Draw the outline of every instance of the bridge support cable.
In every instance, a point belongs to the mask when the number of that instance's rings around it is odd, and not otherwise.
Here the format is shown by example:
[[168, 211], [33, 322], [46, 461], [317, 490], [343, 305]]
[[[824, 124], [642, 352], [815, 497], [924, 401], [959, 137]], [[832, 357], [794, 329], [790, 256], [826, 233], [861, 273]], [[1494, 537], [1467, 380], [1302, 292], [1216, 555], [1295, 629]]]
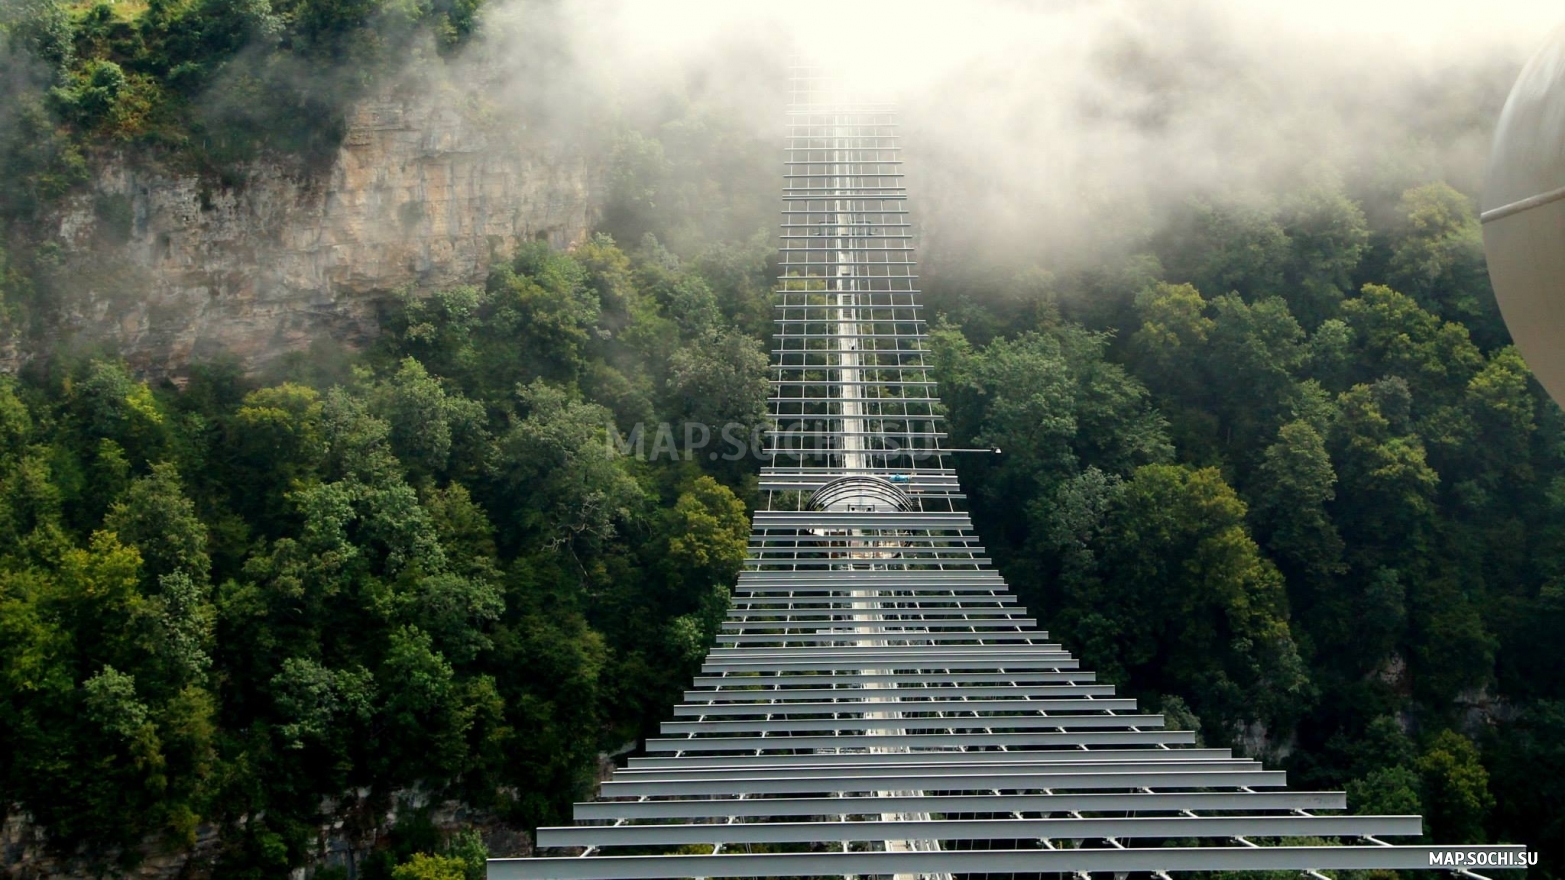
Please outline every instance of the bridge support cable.
[[575, 805], [576, 825], [538, 829], [539, 858], [490, 860], [491, 880], [773, 877], [951, 878], [957, 875], [1171, 876], [1180, 871], [1286, 870], [1321, 880], [1334, 869], [1429, 869], [1431, 846], [1390, 844], [1423, 834], [1419, 816], [1347, 815], [1342, 791], [1289, 791], [1284, 774], [1223, 748], [1207, 748], [1101, 682], [1015, 601], [972, 527], [949, 452], [936, 382], [931, 377], [895, 116], [891, 105], [843, 100], [814, 69], [796, 68], [789, 114], [768, 439], [748, 556], [714, 646], [661, 732], [601, 786], [599, 799]]

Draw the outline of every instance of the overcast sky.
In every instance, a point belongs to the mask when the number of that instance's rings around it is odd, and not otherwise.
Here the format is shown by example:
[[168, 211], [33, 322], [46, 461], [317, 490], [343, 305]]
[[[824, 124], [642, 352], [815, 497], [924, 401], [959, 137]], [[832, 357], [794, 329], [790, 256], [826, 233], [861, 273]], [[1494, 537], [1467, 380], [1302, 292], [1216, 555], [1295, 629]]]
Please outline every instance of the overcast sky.
[[618, 0], [577, 0], [569, 4], [584, 31], [615, 45], [625, 61], [645, 61], [708, 47], [715, 41], [763, 33], [780, 43], [790, 38], [832, 60], [857, 59], [858, 72], [887, 71], [889, 64], [917, 68], [897, 71], [899, 79], [928, 77], [975, 55], [1022, 51], [1031, 46], [1071, 36], [1071, 22], [1117, 14], [1136, 18], [1150, 8], [1165, 16], [1184, 8], [1218, 11], [1230, 26], [1288, 30], [1292, 33], [1345, 40], [1360, 46], [1370, 37], [1395, 54], [1442, 55], [1503, 45], [1523, 58], [1554, 28], [1565, 22], [1565, 7], [1556, 0], [1506, 0], [1490, 4], [1475, 0], [1200, 0], [978, 0], [787, 0], [778, 3], [749, 0], [677, 0], [623, 3]]
[[663, 95], [677, 91], [722, 113], [746, 118], [758, 137], [780, 139], [785, 99], [783, 59], [794, 50], [835, 69], [858, 98], [897, 100], [908, 137], [910, 192], [927, 196], [921, 217], [948, 231], [1041, 243], [1061, 253], [1080, 253], [1116, 235], [1133, 238], [1167, 206], [1230, 193], [1286, 193], [1325, 173], [1382, 181], [1392, 200], [1400, 187], [1441, 179], [1475, 193], [1495, 119], [1516, 72], [1565, 18], [1560, 0], [1137, 0], [563, 0], [545, 30], [570, 63], [530, 64], [518, 37], [543, 26], [521, 7], [500, 8], [491, 22], [489, 45], [517, 69], [507, 80], [518, 95], [533, 93], [546, 78], [572, 87], [565, 107], [614, 103], [632, 118], [656, 116]]

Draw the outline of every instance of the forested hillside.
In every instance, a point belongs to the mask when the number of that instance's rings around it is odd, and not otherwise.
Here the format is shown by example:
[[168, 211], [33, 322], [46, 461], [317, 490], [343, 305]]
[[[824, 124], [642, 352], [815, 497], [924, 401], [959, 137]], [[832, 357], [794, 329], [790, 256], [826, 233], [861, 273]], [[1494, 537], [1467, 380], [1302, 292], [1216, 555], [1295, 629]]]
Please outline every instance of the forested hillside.
[[1007, 450], [963, 471], [977, 499], [974, 517], [1018, 592], [1093, 666], [1178, 717], [1189, 710], [1206, 740], [1282, 755], [1295, 785], [1347, 788], [1356, 811], [1424, 811], [1434, 840], [1526, 840], [1559, 866], [1561, 788], [1552, 782], [1565, 732], [1551, 632], [1559, 626], [1563, 420], [1506, 340], [1487, 283], [1471, 200], [1438, 181], [1407, 190], [1386, 228], [1374, 228], [1341, 189], [1317, 187], [1260, 205], [1195, 203], [1151, 254], [1076, 278], [1025, 275], [993, 292], [989, 306], [961, 305], [969, 324], [937, 333], [945, 396], [962, 439]]
[[[306, 864], [328, 807], [356, 799], [384, 810], [399, 791], [458, 799], [524, 827], [557, 821], [591, 788], [599, 757], [653, 731], [705, 652], [744, 552], [758, 460], [676, 453], [644, 461], [614, 442], [640, 424], [759, 425], [767, 393], [775, 145], [698, 101], [681, 98], [618, 127], [604, 231], [568, 254], [538, 244], [495, 264], [485, 285], [388, 296], [379, 341], [367, 352], [299, 355], [268, 374], [248, 375], [221, 358], [195, 366], [183, 384], [144, 382], [108, 351], [63, 349], [0, 383], [0, 812], [27, 812], [61, 851], [129, 865], [154, 846], [187, 847], [203, 825], [220, 829], [219, 877], [280, 877]], [[1070, 267], [1017, 247], [1002, 270], [946, 253], [926, 269], [936, 359], [957, 446], [996, 445], [1005, 453], [961, 460], [977, 524], [1005, 576], [1053, 633], [1103, 676], [1205, 738], [1281, 762], [1295, 788], [1347, 788], [1355, 811], [1423, 814], [1439, 842], [1522, 841], [1543, 853], [1537, 876], [1558, 876], [1565, 859], [1565, 671], [1553, 649], [1565, 619], [1565, 421], [1510, 346], [1487, 284], [1472, 198], [1431, 173], [1316, 170], [1307, 182], [1182, 199], [1125, 249]], [[50, 257], [27, 222], [81, 181], [95, 149], [108, 141], [220, 175], [241, 157], [330, 145], [343, 103], [405, 54], [455, 52], [478, 21], [478, 4], [222, 1], [76, 4], [8, 3], [2, 196], [9, 262], [0, 261], [0, 305], [21, 333], [47, 300]], [[447, 879], [477, 870], [482, 848], [469, 837], [443, 841], [413, 814], [363, 870], [367, 878]]]
[[0, 632], [5, 633], [2, 772], [7, 798], [32, 814], [61, 845], [110, 853], [153, 833], [188, 842], [198, 822], [229, 822], [230, 854], [218, 872], [273, 877], [305, 858], [322, 800], [360, 789], [372, 800], [415, 787], [491, 809], [526, 827], [554, 819], [592, 783], [598, 753], [640, 736], [676, 697], [715, 630], [746, 545], [745, 472], [704, 473], [693, 461], [642, 462], [616, 454], [605, 428], [638, 420], [757, 422], [766, 392], [760, 344], [732, 329], [744, 293], [718, 292], [650, 240], [634, 262], [604, 237], [567, 256], [539, 245], [496, 269], [486, 288], [450, 290], [392, 306], [382, 346], [338, 370], [302, 360], [287, 375], [247, 380], [219, 363], [197, 370], [183, 391], [149, 388], [109, 359], [54, 363], [47, 375], [0, 386], [4, 444], [0, 515]]

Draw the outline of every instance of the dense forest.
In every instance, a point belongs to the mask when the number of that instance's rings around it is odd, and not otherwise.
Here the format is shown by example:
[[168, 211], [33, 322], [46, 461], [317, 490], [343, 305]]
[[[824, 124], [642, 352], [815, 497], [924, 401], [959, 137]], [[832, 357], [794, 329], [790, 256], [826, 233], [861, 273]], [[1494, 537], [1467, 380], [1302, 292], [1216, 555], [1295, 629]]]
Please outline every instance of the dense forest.
[[[619, 130], [603, 230], [567, 254], [537, 243], [494, 265], [484, 285], [388, 297], [377, 344], [359, 353], [313, 351], [254, 376], [221, 359], [195, 365], [181, 384], [144, 382], [108, 352], [63, 349], [0, 381], [0, 810], [28, 812], [62, 851], [130, 864], [146, 839], [186, 846], [205, 823], [222, 829], [222, 877], [280, 877], [304, 863], [324, 811], [417, 790], [490, 810], [523, 827], [560, 821], [592, 785], [600, 758], [651, 732], [705, 653], [744, 553], [758, 462], [677, 455], [642, 461], [613, 442], [639, 423], [763, 423], [774, 245], [765, 228], [775, 147], [685, 102], [658, 124]], [[1542, 853], [1538, 877], [1565, 866], [1565, 675], [1550, 638], [1565, 625], [1565, 420], [1510, 346], [1488, 287], [1472, 196], [1434, 177], [1401, 185], [1321, 171], [1306, 183], [1181, 201], [1132, 252], [1056, 272], [1024, 252], [1005, 270], [945, 260], [928, 272], [934, 357], [957, 444], [1006, 450], [960, 463], [980, 532], [1023, 599], [1086, 665], [1204, 738], [1279, 762], [1296, 788], [1347, 788], [1354, 811], [1422, 814], [1439, 842], [1522, 841]], [[28, 221], [84, 181], [94, 144], [109, 141], [221, 178], [253, 155], [329, 148], [346, 101], [375, 84], [395, 56], [458, 51], [479, 20], [478, 2], [195, 0], [82, 4], [7, 2], [0, 156], [0, 306], [18, 334], [47, 319], [51, 253], [29, 236]], [[469, 834], [445, 840], [412, 810], [365, 876], [433, 880], [481, 877], [482, 844]]]

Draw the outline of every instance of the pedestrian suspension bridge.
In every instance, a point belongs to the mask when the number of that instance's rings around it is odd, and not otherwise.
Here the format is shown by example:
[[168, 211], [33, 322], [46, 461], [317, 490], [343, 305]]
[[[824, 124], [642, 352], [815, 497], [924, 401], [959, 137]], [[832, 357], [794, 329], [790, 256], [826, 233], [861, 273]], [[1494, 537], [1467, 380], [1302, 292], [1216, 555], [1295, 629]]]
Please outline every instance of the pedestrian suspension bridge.
[[1283, 870], [1312, 875], [1331, 869], [1428, 869], [1432, 846], [1394, 844], [1423, 834], [1419, 816], [1347, 815], [1344, 792], [1287, 790], [1283, 773], [1219, 748], [1204, 748], [1099, 681], [1019, 607], [988, 561], [964, 507], [930, 372], [893, 107], [835, 100], [813, 70], [793, 71], [776, 316], [771, 431], [748, 559], [720, 634], [692, 687], [645, 751], [602, 784], [600, 800], [575, 806], [575, 826], [538, 829], [536, 847], [564, 856], [490, 860], [490, 880], [769, 877], [929, 878], [1109, 874], [1169, 878], [1169, 872]]

